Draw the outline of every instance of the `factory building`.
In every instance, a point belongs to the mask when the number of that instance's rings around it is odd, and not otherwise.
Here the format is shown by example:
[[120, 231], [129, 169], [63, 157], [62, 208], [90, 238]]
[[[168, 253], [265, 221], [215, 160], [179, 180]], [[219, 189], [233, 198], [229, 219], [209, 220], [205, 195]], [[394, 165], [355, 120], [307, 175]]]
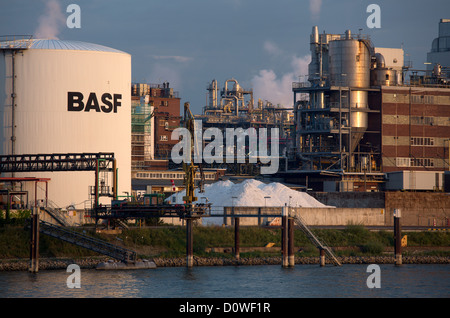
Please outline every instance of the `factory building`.
[[156, 193], [174, 192], [173, 189], [179, 190], [182, 186], [182, 177], [179, 181], [179, 173], [169, 170], [169, 163], [172, 146], [178, 141], [171, 140], [172, 131], [180, 126], [180, 101], [179, 94], [171, 88], [167, 82], [159, 84], [133, 83], [131, 91], [132, 117], [131, 125], [132, 139], [131, 165], [132, 173], [132, 186], [133, 194], [138, 195], [142, 193]]
[[381, 90], [381, 111], [382, 115], [381, 132], [382, 139], [381, 144], [382, 160], [381, 165], [383, 173], [401, 170], [430, 171], [440, 171], [449, 170], [449, 160], [448, 144], [450, 136], [450, 88], [428, 87], [423, 86], [415, 87], [411, 86], [407, 87], [402, 86], [396, 87], [383, 86]]
[[152, 102], [150, 104], [149, 95], [139, 96], [132, 95], [131, 100], [131, 167], [132, 171], [137, 170], [144, 169], [150, 165], [150, 163], [154, 158], [154, 114], [154, 107]]
[[[428, 64], [427, 69], [430, 71], [434, 70], [438, 71], [440, 67], [445, 67], [444, 72], [450, 72], [450, 19], [441, 19], [439, 23], [438, 33], [438, 37], [432, 41], [431, 50], [427, 55], [427, 60]], [[450, 77], [447, 73], [447, 78]]]
[[[171, 140], [171, 135], [174, 129], [179, 128], [181, 119], [180, 112], [180, 100], [179, 93], [170, 88], [168, 81], [161, 84], [132, 84], [132, 97], [135, 105], [138, 100], [140, 104], [145, 103], [145, 107], [148, 107], [146, 119], [150, 114], [154, 114], [151, 118], [153, 125], [152, 133], [154, 133], [154, 142], [152, 154], [148, 154], [149, 158], [160, 160], [169, 160], [172, 147], [178, 142], [175, 140]], [[141, 103], [141, 98], [145, 99]], [[142, 110], [144, 105], [140, 105]]]
[[[106, 194], [112, 192], [112, 187], [117, 186], [116, 193], [130, 192], [131, 188], [131, 134], [130, 130], [131, 112], [131, 58], [130, 54], [111, 48], [95, 44], [75, 41], [24, 38], [2, 38], [0, 45], [0, 150], [2, 155], [33, 154], [113, 153], [117, 163], [118, 185], [111, 184], [112, 177], [108, 174], [101, 175], [98, 180]], [[50, 178], [47, 191], [48, 201], [52, 201], [55, 206], [62, 208], [72, 205], [76, 208], [84, 208], [90, 206], [92, 195], [91, 190], [96, 180], [93, 171], [65, 171], [63, 172], [36, 172], [4, 173], [2, 177], [23, 177]], [[29, 193], [29, 199], [33, 198], [35, 185], [26, 183], [16, 185]], [[44, 190], [37, 187], [38, 197], [44, 198]]]
[[[171, 159], [172, 147], [179, 141], [171, 139], [172, 132], [181, 125], [180, 106], [180, 100], [179, 93], [169, 86], [168, 81], [161, 84], [132, 83], [131, 96], [132, 112], [131, 131], [132, 135], [131, 170], [132, 194], [137, 196], [147, 193], [163, 193], [168, 196], [173, 193], [184, 189], [184, 171], [179, 167], [173, 165]], [[204, 170], [204, 178], [206, 183], [217, 181], [219, 177], [223, 175], [223, 170]], [[200, 173], [196, 172], [195, 180], [200, 181]]]
[[[292, 138], [294, 125], [292, 107], [287, 107], [284, 105], [275, 105], [268, 101], [262, 101], [260, 98], [255, 104], [253, 90], [243, 88], [235, 78], [225, 80], [222, 90], [220, 89], [217, 80], [212, 80], [210, 84], [206, 88], [208, 92], [208, 103], [203, 109], [203, 114], [199, 115], [195, 115], [195, 119], [201, 122], [202, 127], [202, 131], [212, 128], [219, 128], [224, 138], [221, 145], [226, 145], [225, 134], [227, 128], [241, 128], [246, 131], [250, 128], [258, 129], [263, 128], [267, 129], [268, 142], [267, 147], [270, 155], [271, 148], [270, 143], [275, 140], [279, 145], [280, 161], [284, 167], [286, 163], [286, 153], [292, 146], [293, 139]], [[216, 162], [205, 164], [206, 167], [213, 168], [222, 168], [227, 170], [227, 173], [237, 175], [258, 175], [261, 170], [261, 162], [250, 163], [250, 140], [245, 143], [245, 162], [238, 162], [238, 160], [230, 162], [216, 163]], [[271, 136], [272, 128], [278, 129], [278, 137], [275, 139]], [[211, 141], [203, 140], [203, 149]], [[223, 150], [224, 155], [227, 150]]]
[[436, 180], [434, 184], [422, 189], [419, 176], [415, 184], [417, 190], [443, 190], [442, 172], [449, 169], [450, 107], [450, 86], [445, 73], [438, 71], [429, 72], [410, 69], [404, 61], [402, 49], [375, 47], [368, 36], [347, 31], [343, 34], [319, 34], [318, 27], [313, 27], [310, 43], [312, 59], [309, 67], [308, 82], [293, 83], [295, 122], [295, 147], [291, 153], [298, 165], [297, 169], [280, 173], [289, 182], [303, 182], [316, 191], [380, 191], [390, 188], [389, 174], [401, 171], [425, 171], [420, 176], [432, 173]]

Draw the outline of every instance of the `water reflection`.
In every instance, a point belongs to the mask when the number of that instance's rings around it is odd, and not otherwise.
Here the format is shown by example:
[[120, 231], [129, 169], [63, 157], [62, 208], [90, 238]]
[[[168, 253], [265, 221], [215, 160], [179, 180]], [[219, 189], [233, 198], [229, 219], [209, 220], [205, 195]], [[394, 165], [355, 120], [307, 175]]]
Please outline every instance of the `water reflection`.
[[92, 270], [81, 270], [81, 288], [68, 289], [66, 282], [70, 274], [64, 270], [52, 271], [42, 271], [36, 274], [25, 272], [0, 272], [0, 297], [46, 297], [109, 298], [147, 297], [170, 298], [199, 297], [199, 298], [220, 297], [246, 298], [250, 297], [261, 298], [268, 297], [273, 298], [334, 297], [450, 297], [450, 277], [448, 265], [403, 265], [399, 267], [392, 265], [381, 265], [381, 288], [369, 289], [366, 283], [369, 275], [366, 271], [368, 265], [345, 265], [341, 267], [330, 266], [322, 267], [315, 265], [300, 265], [287, 269], [280, 266], [264, 266], [168, 268], [133, 270], [102, 271]]
[[196, 280], [195, 269], [196, 268], [183, 268], [182, 273], [183, 274], [182, 277], [187, 280]]

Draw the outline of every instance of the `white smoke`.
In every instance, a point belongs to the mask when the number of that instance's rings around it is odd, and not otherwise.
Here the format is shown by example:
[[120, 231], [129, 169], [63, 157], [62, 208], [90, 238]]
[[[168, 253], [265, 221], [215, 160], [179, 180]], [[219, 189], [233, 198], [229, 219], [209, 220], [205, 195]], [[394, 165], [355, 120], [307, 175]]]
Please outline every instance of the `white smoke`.
[[266, 52], [273, 56], [278, 56], [282, 54], [283, 52], [277, 45], [270, 41], [265, 41], [263, 47]]
[[61, 9], [59, 2], [56, 0], [48, 0], [45, 4], [45, 12], [39, 17], [38, 22], [39, 23], [34, 36], [36, 38], [57, 39], [60, 32], [61, 28], [66, 22], [66, 18]]
[[313, 18], [315, 19], [319, 17], [321, 9], [322, 1], [323, 0], [310, 0], [310, 12]]
[[273, 70], [268, 70], [266, 69], [259, 71], [258, 75], [254, 76], [251, 81], [255, 98], [268, 101], [275, 105], [279, 104], [285, 107], [291, 107], [293, 102], [292, 83], [299, 81], [299, 76], [307, 74], [309, 64], [311, 59], [310, 54], [302, 57], [293, 56], [291, 59], [292, 72], [285, 73], [279, 77], [277, 75]]

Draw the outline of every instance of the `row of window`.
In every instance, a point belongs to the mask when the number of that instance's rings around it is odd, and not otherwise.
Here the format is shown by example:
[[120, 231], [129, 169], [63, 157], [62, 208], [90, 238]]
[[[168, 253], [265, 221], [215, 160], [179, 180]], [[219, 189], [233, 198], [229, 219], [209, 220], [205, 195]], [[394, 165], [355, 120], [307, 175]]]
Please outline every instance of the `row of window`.
[[411, 116], [411, 124], [418, 125], [432, 125], [435, 123], [435, 119], [434, 117], [418, 116]]
[[[159, 126], [164, 127], [167, 129], [169, 128], [169, 121], [164, 119], [160, 119], [159, 122]], [[176, 120], [171, 120], [173, 126], [178, 125], [178, 121]]]
[[434, 165], [434, 159], [432, 158], [401, 158], [397, 157], [396, 160], [396, 166], [399, 167], [433, 167]]
[[424, 95], [411, 95], [411, 101], [412, 103], [429, 104], [434, 104], [434, 96]]
[[411, 137], [411, 145], [414, 146], [434, 146], [434, 138], [430, 137]]
[[[169, 106], [169, 102], [167, 101], [160, 101], [159, 107], [160, 106]], [[154, 101], [152, 100], [151, 99], [148, 103], [149, 106], [154, 106]]]

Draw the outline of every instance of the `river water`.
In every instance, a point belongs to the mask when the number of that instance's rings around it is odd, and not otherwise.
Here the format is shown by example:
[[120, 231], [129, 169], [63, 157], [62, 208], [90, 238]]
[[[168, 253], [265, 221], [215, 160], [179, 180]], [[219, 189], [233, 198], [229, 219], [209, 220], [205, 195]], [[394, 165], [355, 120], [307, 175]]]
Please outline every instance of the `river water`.
[[120, 298], [283, 298], [402, 298], [406, 297], [419, 298], [450, 298], [450, 266], [437, 264], [417, 265], [406, 264], [399, 266], [385, 264], [379, 266], [379, 270], [368, 270], [368, 265], [344, 265], [340, 267], [329, 265], [322, 267], [315, 265], [297, 265], [293, 268], [283, 268], [277, 265], [202, 267], [187, 268], [183, 267], [168, 267], [152, 269], [101, 271], [92, 269], [81, 269], [79, 278], [80, 288], [69, 288], [67, 282], [72, 283], [77, 281], [73, 279], [72, 273], [65, 270], [43, 270], [36, 274], [25, 272], [0, 272], [0, 298], [7, 298]]

